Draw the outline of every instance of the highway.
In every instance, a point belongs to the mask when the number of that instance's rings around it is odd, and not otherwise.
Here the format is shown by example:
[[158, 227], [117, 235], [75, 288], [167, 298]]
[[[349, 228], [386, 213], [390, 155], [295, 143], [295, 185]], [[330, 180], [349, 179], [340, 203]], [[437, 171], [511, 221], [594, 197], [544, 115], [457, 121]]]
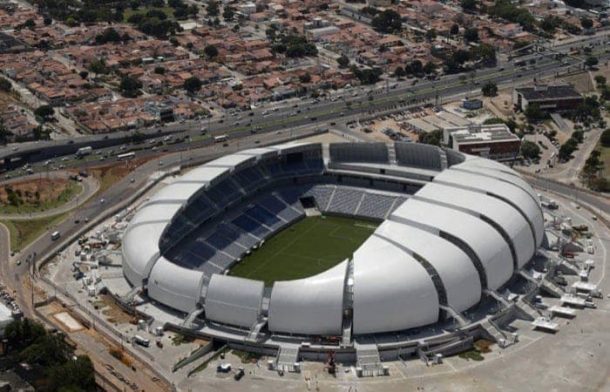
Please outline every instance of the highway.
[[[446, 75], [434, 81], [416, 79], [393, 83], [384, 87], [382, 82], [372, 87], [356, 87], [344, 90], [331, 96], [313, 100], [302, 99], [297, 103], [289, 103], [283, 107], [265, 108], [256, 108], [250, 111], [229, 112], [221, 118], [177, 123], [137, 130], [142, 135], [147, 138], [155, 138], [170, 134], [194, 142], [210, 143], [213, 136], [226, 134], [231, 138], [241, 137], [250, 133], [265, 133], [308, 124], [322, 126], [329, 123], [343, 121], [356, 115], [363, 115], [393, 108], [414, 106], [479, 89], [485, 82], [492, 81], [498, 83], [517, 83], [524, 80], [553, 76], [561, 72], [579, 69], [582, 65], [582, 59], [567, 56], [560, 59], [555, 59], [555, 52], [567, 53], [574, 47], [592, 46], [592, 54], [604, 61], [610, 58], [610, 49], [606, 49], [604, 43], [607, 32], [602, 36], [583, 37], [581, 41], [555, 45], [548, 48], [549, 52], [529, 54], [507, 62], [499, 62], [496, 67], [485, 68], [469, 74]], [[0, 161], [30, 155], [30, 161], [40, 161], [64, 155], [73, 154], [78, 147], [94, 144], [106, 147], [118, 146], [127, 143], [137, 131], [126, 131], [103, 135], [85, 136], [68, 140], [23, 143], [18, 145], [11, 145], [0, 149]], [[515, 67], [516, 60], [527, 64], [522, 67]], [[204, 128], [206, 135], [201, 134]]]

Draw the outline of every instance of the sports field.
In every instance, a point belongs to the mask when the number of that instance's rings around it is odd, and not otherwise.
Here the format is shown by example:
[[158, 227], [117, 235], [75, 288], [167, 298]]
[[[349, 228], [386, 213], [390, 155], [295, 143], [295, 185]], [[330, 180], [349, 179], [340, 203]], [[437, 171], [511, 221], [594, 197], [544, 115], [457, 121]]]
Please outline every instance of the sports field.
[[230, 275], [265, 281], [266, 285], [270, 286], [275, 280], [292, 280], [311, 276], [326, 270], [348, 258], [373, 232], [378, 224], [370, 221], [332, 216], [306, 218], [284, 230], [270, 239], [259, 249], [253, 252], [230, 270]]

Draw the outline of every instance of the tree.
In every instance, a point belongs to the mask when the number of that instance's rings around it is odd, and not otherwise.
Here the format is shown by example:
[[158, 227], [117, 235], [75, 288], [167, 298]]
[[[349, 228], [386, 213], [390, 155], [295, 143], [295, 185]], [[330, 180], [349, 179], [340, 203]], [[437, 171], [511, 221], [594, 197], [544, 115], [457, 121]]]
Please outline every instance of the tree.
[[88, 356], [79, 356], [74, 360], [70, 359], [61, 365], [52, 367], [49, 372], [49, 380], [53, 390], [68, 391], [94, 391], [96, 388], [93, 364]]
[[86, 79], [88, 77], [89, 73], [88, 71], [84, 70], [79, 72], [79, 76], [83, 79]]
[[533, 103], [528, 105], [525, 111], [525, 115], [529, 121], [537, 121], [542, 119], [546, 117], [545, 114], [537, 103]]
[[403, 67], [399, 66], [395, 69], [394, 74], [394, 76], [398, 78], [406, 76], [406, 73]]
[[416, 59], [416, 60], [411, 61], [408, 65], [405, 66], [405, 72], [408, 74], [418, 75], [422, 73], [423, 71], [423, 65], [421, 61]]
[[374, 16], [372, 20], [372, 27], [377, 31], [383, 33], [393, 33], [400, 32], [402, 28], [402, 21], [400, 15], [395, 10], [387, 9], [382, 12]]
[[299, 79], [301, 83], [310, 83], [311, 81], [311, 75], [309, 73], [305, 73], [301, 75], [300, 74]]
[[431, 61], [429, 61], [424, 65], [423, 70], [423, 72], [426, 74], [432, 74], [436, 72], [436, 68], [437, 68], [436, 64]]
[[443, 135], [442, 130], [435, 130], [430, 132], [421, 134], [419, 137], [419, 142], [421, 143], [435, 145], [439, 146], [441, 145], [442, 137]]
[[233, 8], [229, 5], [228, 5], [224, 7], [223, 14], [223, 18], [225, 21], [229, 21], [233, 20], [233, 19], [235, 12]]
[[478, 42], [479, 38], [478, 31], [476, 27], [473, 27], [465, 29], [464, 33], [464, 37], [465, 41], [470, 42]]
[[461, 6], [464, 11], [475, 11], [477, 7], [477, 1], [475, 0], [461, 0], [460, 3]]
[[580, 21], [583, 29], [588, 30], [592, 28], [593, 26], [593, 22], [590, 18], [586, 17], [582, 17]]
[[348, 67], [350, 61], [348, 60], [350, 59], [343, 55], [337, 59], [337, 62], [340, 68], [344, 68]]
[[214, 17], [218, 16], [219, 12], [219, 5], [217, 1], [215, 0], [210, 0], [208, 3], [207, 8], [207, 12], [208, 16], [213, 17]]
[[3, 77], [0, 77], [0, 90], [6, 92], [10, 92], [12, 89], [12, 85], [10, 81]]
[[593, 56], [588, 56], [585, 61], [585, 65], [590, 68], [592, 68], [597, 65], [599, 61], [597, 57]]
[[459, 34], [459, 25], [455, 23], [451, 26], [450, 31], [450, 35], [454, 35], [452, 36]]
[[197, 77], [193, 76], [185, 80], [183, 87], [185, 90], [191, 94], [193, 94], [197, 92], [201, 89], [202, 85], [202, 84], [201, 80]]
[[429, 29], [426, 33], [426, 38], [428, 41], [432, 41], [437, 38], [437, 33], [435, 29], [433, 28], [431, 29]]
[[482, 87], [482, 94], [487, 97], [493, 97], [497, 95], [498, 88], [495, 82], [489, 81]]
[[137, 79], [126, 74], [121, 80], [119, 87], [122, 95], [129, 98], [134, 98], [142, 93], [138, 90], [142, 87], [142, 83]]
[[204, 48], [204, 52], [209, 58], [213, 58], [217, 56], [219, 52], [215, 45], [208, 45]]
[[3, 121], [0, 117], [0, 145], [4, 145], [8, 142], [11, 135], [11, 134], [5, 126]]
[[105, 61], [102, 57], [101, 59], [95, 59], [89, 64], [88, 69], [91, 72], [95, 74], [108, 74], [110, 71], [106, 65]]
[[596, 75], [595, 77], [595, 81], [598, 88], [600, 88], [606, 85], [607, 81], [605, 77], [602, 75]]
[[162, 75], [165, 73], [165, 68], [161, 66], [156, 66], [154, 69], [154, 73]]
[[602, 146], [606, 147], [610, 147], [610, 128], [608, 129], [606, 129], [602, 134], [600, 139]]
[[565, 143], [561, 145], [558, 154], [558, 158], [562, 161], [568, 161], [572, 157], [572, 153], [577, 149], [577, 145], [574, 139], [568, 139]]
[[527, 159], [531, 160], [535, 160], [539, 159], [539, 158], [541, 151], [540, 147], [535, 143], [527, 140], [522, 142], [520, 150], [522, 156]]
[[54, 113], [54, 109], [49, 105], [42, 105], [35, 110], [34, 113], [37, 117], [39, 117], [44, 121], [46, 121], [53, 117]]

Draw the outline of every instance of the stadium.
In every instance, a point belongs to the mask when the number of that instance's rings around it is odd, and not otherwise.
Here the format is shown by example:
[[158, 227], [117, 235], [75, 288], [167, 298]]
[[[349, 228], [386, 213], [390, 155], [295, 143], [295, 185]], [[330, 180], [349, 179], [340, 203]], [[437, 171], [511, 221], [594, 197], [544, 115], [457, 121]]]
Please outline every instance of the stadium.
[[526, 295], [531, 287], [519, 272], [534, 259], [544, 237], [544, 220], [537, 194], [516, 172], [496, 162], [429, 145], [398, 142], [389, 146], [383, 143], [296, 143], [246, 150], [211, 161], [180, 176], [144, 202], [130, 221], [122, 240], [123, 274], [132, 287], [129, 297], [139, 293], [182, 318], [180, 328], [228, 342], [247, 350], [277, 355], [277, 367], [294, 371], [299, 359], [323, 359], [331, 350], [338, 358], [357, 361], [361, 372], [383, 373], [382, 361], [410, 355], [428, 356], [465, 350], [476, 336], [490, 336], [499, 342], [512, 339], [493, 326], [499, 319], [510, 317], [515, 309], [502, 293], [506, 288]]

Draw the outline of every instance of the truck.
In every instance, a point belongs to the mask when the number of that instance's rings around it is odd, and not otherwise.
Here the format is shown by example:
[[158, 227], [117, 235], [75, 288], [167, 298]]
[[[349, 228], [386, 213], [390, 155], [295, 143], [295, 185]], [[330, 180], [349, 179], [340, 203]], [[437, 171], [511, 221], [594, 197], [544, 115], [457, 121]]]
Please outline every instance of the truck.
[[138, 335], [135, 335], [134, 339], [135, 343], [136, 343], [144, 347], [149, 347], [150, 343], [150, 340], [142, 337]]
[[91, 146], [85, 146], [87, 147], [82, 147], [77, 150], [76, 154], [75, 154], [77, 158], [81, 158], [92, 153], [93, 149]]

